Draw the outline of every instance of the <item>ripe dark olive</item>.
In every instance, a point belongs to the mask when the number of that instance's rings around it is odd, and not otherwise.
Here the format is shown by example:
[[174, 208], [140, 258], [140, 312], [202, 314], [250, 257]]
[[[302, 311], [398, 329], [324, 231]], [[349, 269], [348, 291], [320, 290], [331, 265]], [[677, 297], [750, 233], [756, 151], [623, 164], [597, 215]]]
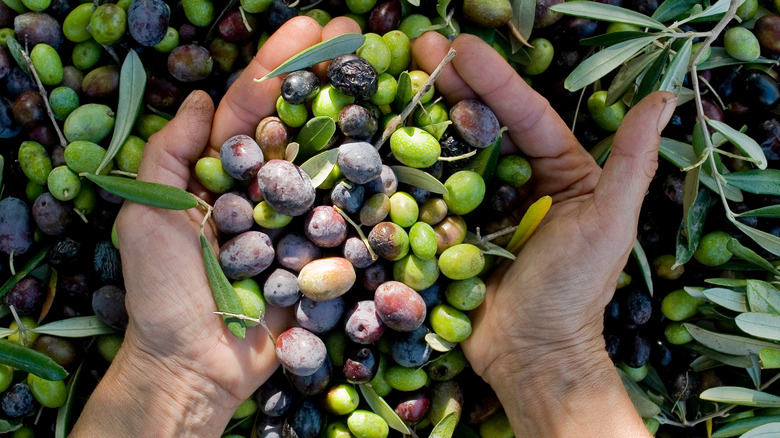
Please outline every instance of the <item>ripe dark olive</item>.
[[742, 85], [744, 93], [744, 98], [748, 100], [749, 104], [755, 105], [759, 107], [768, 110], [776, 106], [780, 100], [780, 86], [776, 80], [764, 72], [756, 70], [751, 70], [744, 76]]
[[333, 59], [329, 65], [327, 72], [328, 79], [338, 91], [361, 100], [368, 100], [376, 94], [378, 87], [378, 76], [377, 72], [369, 62], [359, 56], [352, 54], [340, 55]]

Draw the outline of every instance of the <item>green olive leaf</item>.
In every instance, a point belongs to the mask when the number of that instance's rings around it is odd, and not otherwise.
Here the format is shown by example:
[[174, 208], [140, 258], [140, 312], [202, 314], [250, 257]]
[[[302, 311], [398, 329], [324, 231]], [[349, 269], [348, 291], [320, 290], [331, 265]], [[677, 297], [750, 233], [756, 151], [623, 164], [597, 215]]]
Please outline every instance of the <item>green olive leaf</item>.
[[113, 159], [119, 151], [130, 133], [140, 112], [146, 84], [146, 74], [141, 60], [134, 50], [130, 50], [125, 59], [121, 68], [119, 84], [119, 95], [115, 123], [111, 140], [107, 152], [95, 173], [99, 174]]
[[442, 135], [443, 135], [449, 125], [453, 124], [450, 120], [438, 123], [422, 126], [421, 128], [432, 135], [438, 140], [440, 140]]
[[[759, 169], [766, 169], [767, 165], [767, 160], [763, 151], [756, 141], [745, 134], [722, 122], [714, 120], [707, 119], [707, 124], [724, 136], [735, 146], [743, 152], [746, 156], [755, 160]], [[780, 172], [776, 169], [775, 172]]]
[[755, 312], [772, 313], [780, 315], [780, 291], [769, 283], [759, 280], [750, 279], [746, 281], [746, 293], [750, 311]]
[[474, 158], [465, 166], [464, 169], [473, 171], [479, 174], [486, 183], [491, 181], [494, 177], [500, 156], [501, 144], [502, 144], [503, 134], [508, 128], [502, 127], [499, 132], [497, 139], [491, 144], [485, 148], [479, 150]]
[[24, 13], [29, 12], [28, 8], [23, 4], [21, 0], [2, 0], [6, 5], [7, 6], [15, 11], [20, 14]]
[[735, 219], [729, 218], [730, 221], [746, 235], [772, 254], [780, 256], [780, 237], [768, 233], [754, 228], [744, 224]]
[[[706, 217], [711, 207], [716, 203], [712, 191], [705, 189], [700, 189], [690, 206], [684, 209], [684, 213], [683, 220], [679, 226], [676, 241], [676, 245], [675, 264], [682, 265], [686, 263], [692, 258], [693, 254], [698, 247], [702, 234]], [[684, 207], [688, 205], [684, 201]]]
[[694, 343], [690, 343], [685, 346], [691, 349], [691, 350], [700, 354], [702, 359], [707, 359], [717, 362], [716, 366], [721, 364], [725, 364], [737, 368], [748, 368], [752, 366], [750, 359], [745, 356], [738, 356], [726, 354], [716, 351], [699, 344]]
[[[649, 45], [659, 37], [654, 36], [639, 38], [616, 44], [605, 48], [580, 63], [569, 75], [565, 80], [564, 85], [567, 90], [572, 91], [577, 91], [591, 84], [609, 73], [624, 62]], [[569, 2], [556, 5], [558, 6], [571, 5], [591, 2]]]
[[612, 134], [602, 140], [592, 148], [588, 152], [594, 159], [599, 166], [603, 166], [605, 162], [610, 155], [613, 144], [614, 138], [614, 134]]
[[646, 284], [650, 296], [652, 297], [654, 292], [650, 265], [644, 250], [638, 240], [635, 240], [632, 249], [632, 255], [638, 264], [641, 272]]
[[398, 80], [397, 90], [395, 100], [399, 107], [406, 107], [410, 101], [411, 102], [414, 97], [414, 92], [412, 88], [411, 78], [408, 72], [404, 71], [399, 75]]
[[12, 421], [4, 419], [0, 419], [0, 434], [4, 434], [12, 432], [17, 430], [24, 426], [21, 420], [16, 420]]
[[41, 250], [37, 253], [25, 264], [23, 268], [5, 282], [1, 288], [0, 286], [0, 299], [6, 294], [20, 281], [38, 266], [45, 258], [49, 249], [48, 247]]
[[780, 277], [780, 271], [770, 262], [759, 255], [754, 251], [744, 246], [735, 238], [731, 238], [727, 245], [727, 249], [739, 258], [766, 270]]
[[740, 312], [748, 312], [747, 299], [745, 293], [736, 292], [725, 288], [710, 288], [702, 291], [703, 294], [712, 302], [733, 311]]
[[263, 77], [255, 79], [255, 82], [261, 82], [279, 75], [305, 69], [321, 62], [333, 59], [337, 56], [355, 52], [364, 42], [366, 36], [356, 33], [345, 33], [337, 36], [310, 47], [298, 53], [281, 64], [275, 69]]
[[526, 41], [530, 39], [533, 29], [536, 6], [536, 0], [516, 0], [512, 2], [512, 22], [522, 38]]
[[734, 404], [742, 406], [765, 407], [775, 408], [780, 407], [780, 396], [773, 395], [768, 393], [747, 388], [731, 386], [720, 386], [722, 387], [711, 388], [704, 391], [700, 394], [699, 398], [710, 401], [730, 404]]
[[433, 193], [441, 194], [445, 194], [448, 192], [443, 183], [433, 176], [428, 173], [418, 169], [405, 166], [395, 165], [397, 166], [390, 166], [397, 178], [399, 183], [409, 184], [416, 187], [426, 190]]
[[780, 350], [767, 348], [761, 350], [759, 354], [759, 358], [761, 365], [763, 369], [769, 369], [780, 368]]
[[664, 22], [670, 21], [678, 17], [691, 9], [695, 5], [699, 3], [699, 0], [666, 0], [660, 4], [656, 10], [652, 15], [651, 18], [663, 23]]
[[31, 73], [24, 59], [24, 55], [23, 54], [24, 50], [17, 40], [13, 37], [8, 37], [6, 41], [8, 49], [14, 59], [22, 71], [26, 74], [32, 78]]
[[780, 436], [780, 416], [776, 415], [766, 416], [758, 416], [736, 419], [725, 424], [712, 434], [712, 438], [719, 438], [740, 436], [740, 438], [770, 438]]
[[[236, 315], [240, 315], [244, 313], [243, 305], [235, 290], [225, 275], [203, 231], [200, 232], [200, 243], [205, 269], [209, 284], [219, 312], [223, 312]], [[244, 321], [235, 317], [224, 315], [222, 317], [231, 333], [237, 338], [244, 339], [246, 334], [246, 326]]]
[[666, 26], [656, 20], [641, 13], [620, 7], [616, 6], [589, 1], [572, 2], [560, 3], [550, 7], [550, 10], [567, 15], [579, 16], [596, 20], [633, 24], [642, 27], [659, 30], [665, 30]]
[[[697, 162], [698, 160], [692, 146], [688, 144], [667, 138], [662, 137], [659, 147], [659, 155], [663, 158], [681, 169], [691, 166]], [[743, 202], [743, 196], [740, 190], [728, 184], [726, 185], [721, 185], [725, 196], [729, 201], [739, 202]], [[715, 193], [719, 193], [718, 184], [711, 174], [704, 172], [700, 172], [700, 182]]]
[[750, 354], [758, 354], [762, 348], [777, 348], [778, 345], [768, 342], [741, 336], [719, 333], [705, 329], [690, 323], [684, 323], [683, 325], [695, 340], [705, 346], [719, 352], [730, 355], [737, 356], [746, 356]]
[[301, 170], [307, 173], [311, 179], [312, 184], [314, 188], [319, 187], [328, 177], [336, 165], [339, 153], [339, 149], [337, 148], [322, 152], [309, 159], [300, 166]]
[[451, 412], [440, 421], [435, 427], [430, 434], [428, 438], [450, 438], [452, 437], [458, 422], [460, 416], [458, 412]]
[[438, 334], [434, 333], [429, 333], [425, 335], [425, 341], [433, 350], [441, 352], [447, 352], [453, 349], [457, 344], [457, 343], [450, 342], [442, 338]]
[[69, 380], [66, 388], [67, 394], [65, 403], [59, 408], [58, 408], [55, 426], [55, 438], [66, 438], [70, 428], [71, 417], [71, 413], [73, 409], [73, 403], [75, 399], [76, 389], [83, 367], [85, 362], [83, 360]]
[[633, 59], [620, 68], [611, 83], [608, 89], [605, 104], [607, 106], [611, 106], [623, 97], [624, 94], [634, 85], [636, 78], [650, 66], [661, 55], [662, 50], [652, 50]]
[[103, 323], [97, 316], [84, 316], [65, 319], [56, 321], [33, 328], [28, 328], [31, 332], [61, 337], [66, 337], [73, 338], [94, 336], [113, 333], [118, 331]]
[[723, 175], [728, 183], [742, 190], [750, 193], [780, 196], [780, 170], [776, 169], [767, 169], [763, 170], [752, 170], [730, 173]]
[[748, 312], [739, 314], [735, 319], [736, 325], [744, 332], [756, 337], [773, 340], [780, 340], [780, 315], [771, 314], [769, 313]]
[[664, 67], [666, 66], [671, 48], [671, 44], [667, 44], [659, 57], [655, 58], [654, 62], [644, 71], [642, 78], [632, 100], [632, 106], [637, 104], [641, 99], [648, 95], [656, 89], [656, 85], [661, 77]]
[[756, 209], [750, 210], [735, 215], [741, 217], [759, 217], [776, 218], [780, 218], [780, 203], [779, 205], [775, 205], [763, 207]]
[[614, 32], [586, 38], [580, 40], [580, 44], [586, 46], [591, 46], [595, 47], [608, 46], [627, 41], [648, 36], [648, 33], [635, 31], [621, 31], [619, 32]]
[[195, 207], [199, 204], [197, 198], [187, 191], [171, 186], [121, 177], [107, 175], [81, 174], [86, 178], [111, 193], [133, 202], [159, 208], [175, 210], [183, 210]]
[[[737, 59], [730, 56], [723, 47], [711, 47], [710, 55], [707, 60], [701, 63], [697, 66], [697, 70], [701, 71], [713, 69], [725, 66], [738, 65], [746, 64], [745, 62]], [[750, 62], [754, 64], [775, 64], [776, 61], [762, 57], [760, 57]]]
[[646, 392], [635, 382], [628, 377], [620, 368], [616, 369], [619, 374], [624, 387], [635, 408], [639, 414], [645, 417], [652, 417], [659, 414], [661, 410], [659, 406], [649, 399]]
[[307, 159], [315, 155], [324, 149], [329, 143], [336, 130], [336, 124], [330, 116], [319, 116], [308, 120], [298, 133], [296, 141], [299, 145], [299, 156], [303, 159]]
[[[729, 0], [719, 0], [715, 3], [705, 9], [701, 12], [688, 18], [692, 21], [696, 21], [726, 13], [730, 5], [731, 1]], [[740, 0], [739, 2], [740, 4], [745, 0]]]
[[0, 339], [0, 364], [8, 365], [15, 369], [27, 372], [47, 380], [57, 381], [62, 380], [68, 375], [66, 370], [47, 355], [27, 347], [22, 346], [4, 339]]
[[662, 91], [667, 91], [676, 94], [680, 93], [684, 80], [684, 78], [688, 70], [688, 65], [690, 61], [693, 37], [690, 37], [677, 52], [672, 59], [665, 73], [658, 89]]
[[742, 279], [722, 278], [709, 278], [704, 280], [706, 283], [718, 286], [731, 287], [747, 287], [747, 280]]
[[381, 397], [374, 390], [370, 383], [358, 384], [358, 386], [364, 399], [371, 408], [373, 412], [380, 416], [387, 422], [388, 426], [406, 435], [411, 435], [411, 431], [390, 405]]

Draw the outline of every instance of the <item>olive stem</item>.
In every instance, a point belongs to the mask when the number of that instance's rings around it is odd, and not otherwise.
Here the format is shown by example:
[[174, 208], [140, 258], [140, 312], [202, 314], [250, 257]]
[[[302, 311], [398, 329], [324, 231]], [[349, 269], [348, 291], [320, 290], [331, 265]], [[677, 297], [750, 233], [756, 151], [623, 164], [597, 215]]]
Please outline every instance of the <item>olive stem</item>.
[[741, 155], [730, 153], [729, 152], [718, 149], [714, 149], [714, 152], [734, 159], [751, 162], [754, 163], [758, 163], [759, 161], [755, 159]]
[[17, 331], [19, 335], [19, 341], [22, 346], [27, 346], [27, 328], [21, 320], [16, 310], [14, 305], [9, 305], [8, 307], [12, 314], [14, 319], [17, 324]]
[[334, 205], [333, 208], [348, 222], [354, 227], [367, 249], [372, 259], [373, 260], [377, 260], [378, 256], [373, 250], [370, 245], [368, 240], [362, 230], [360, 226], [356, 223], [338, 206]]
[[711, 91], [718, 102], [721, 108], [721, 109], [725, 110], [727, 108], [721, 98], [711, 85], [707, 80], [700, 76], [699, 75], [699, 80], [703, 82], [706, 87]]
[[32, 75], [38, 88], [39, 92], [43, 98], [47, 113], [57, 134], [62, 148], [67, 147], [67, 142], [59, 127], [49, 103], [48, 94], [39, 77], [25, 49], [20, 50], [25, 63]]
[[456, 156], [448, 157], [440, 156], [436, 159], [439, 161], [451, 162], [460, 160], [468, 158], [477, 154], [477, 149], [475, 149], [467, 153]]
[[126, 176], [127, 177], [135, 179], [137, 178], [137, 173], [127, 172], [119, 170], [111, 170], [109, 173], [112, 175]]
[[571, 129], [572, 135], [574, 132], [576, 127], [577, 121], [585, 91], [587, 87], [583, 87], [579, 96], [577, 105], [575, 109], [574, 117], [572, 123]]
[[9, 268], [12, 275], [13, 276], [15, 276], [16, 275], [14, 263], [14, 250], [11, 250], [9, 254]]
[[515, 232], [518, 226], [511, 226], [487, 235], [481, 237], [479, 228], [477, 228], [477, 236], [480, 242], [486, 242], [491, 241], [499, 237]]
[[434, 82], [442, 72], [444, 67], [453, 59], [456, 53], [454, 49], [450, 48], [447, 54], [432, 73], [415, 95], [410, 103], [406, 106], [402, 112], [391, 120], [381, 137], [374, 145], [375, 149], [379, 149], [399, 126], [412, 112], [422, 98], [433, 86]]
[[83, 211], [75, 208], [73, 210], [81, 219], [84, 223], [89, 223], [87, 218]]
[[262, 311], [260, 315], [262, 318], [253, 318], [246, 315], [233, 313], [216, 311], [214, 314], [222, 316], [226, 316], [235, 318], [240, 320], [251, 321], [256, 323], [264, 328], [275, 347], [276, 345], [276, 340], [272, 333], [266, 324], [264, 320], [264, 314]]

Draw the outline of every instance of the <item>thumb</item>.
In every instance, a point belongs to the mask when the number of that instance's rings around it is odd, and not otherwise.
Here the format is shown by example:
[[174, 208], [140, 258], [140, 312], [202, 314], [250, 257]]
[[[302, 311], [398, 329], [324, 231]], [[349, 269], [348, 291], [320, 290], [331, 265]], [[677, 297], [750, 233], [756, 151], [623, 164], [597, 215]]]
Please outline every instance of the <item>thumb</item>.
[[626, 114], [614, 138], [611, 154], [606, 163], [594, 193], [596, 205], [616, 215], [630, 215], [635, 223], [638, 219], [642, 201], [657, 168], [658, 161], [658, 147], [660, 140], [660, 134], [670, 119], [676, 107], [676, 95], [666, 92], [655, 92], [644, 98]]
[[153, 135], [147, 143], [139, 168], [138, 179], [146, 181], [174, 186], [186, 190], [190, 177], [190, 168], [200, 157], [208, 141], [214, 110], [213, 103], [209, 95], [202, 91], [196, 90], [191, 93], [181, 106], [175, 117], [165, 125], [163, 129]]

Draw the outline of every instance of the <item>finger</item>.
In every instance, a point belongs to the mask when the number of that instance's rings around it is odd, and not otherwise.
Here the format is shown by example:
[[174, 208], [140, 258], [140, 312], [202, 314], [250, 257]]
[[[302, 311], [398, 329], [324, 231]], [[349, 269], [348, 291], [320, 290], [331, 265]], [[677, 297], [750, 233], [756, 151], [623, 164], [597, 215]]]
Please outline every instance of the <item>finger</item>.
[[[447, 38], [435, 31], [429, 31], [415, 39], [412, 44], [412, 55], [418, 67], [430, 74], [447, 54], [451, 45]], [[466, 82], [460, 77], [451, 63], [444, 67], [435, 84], [438, 91], [444, 96], [448, 103], [454, 104], [463, 99], [477, 97]]]
[[[322, 29], [322, 40], [324, 41], [339, 35], [347, 33], [361, 33], [360, 26], [353, 20], [347, 17], [341, 16], [342, 17], [337, 17], [328, 22]], [[326, 76], [329, 61], [324, 61], [312, 67], [313, 72], [322, 80], [326, 79], [327, 75]]]
[[273, 113], [283, 77], [278, 76], [256, 84], [253, 79], [262, 77], [288, 59], [299, 52], [321, 41], [321, 29], [316, 21], [308, 17], [299, 16], [290, 20], [273, 34], [222, 98], [214, 118], [214, 126], [210, 139], [210, 146], [217, 151], [225, 141], [234, 135], [245, 134], [254, 137], [254, 132], [259, 121], [264, 117]]
[[595, 201], [599, 207], [607, 209], [611, 215], [629, 216], [634, 223], [638, 220], [642, 201], [657, 167], [657, 158], [660, 133], [670, 118], [676, 106], [676, 97], [670, 92], [656, 92], [643, 99], [626, 114], [614, 138], [612, 150], [595, 190]]
[[182, 189], [186, 189], [190, 176], [190, 168], [201, 155], [209, 139], [209, 133], [214, 113], [213, 103], [209, 95], [202, 91], [196, 90], [191, 93], [181, 106], [176, 116], [161, 130], [152, 136], [144, 150], [138, 173], [138, 180], [149, 181], [174, 186]]

